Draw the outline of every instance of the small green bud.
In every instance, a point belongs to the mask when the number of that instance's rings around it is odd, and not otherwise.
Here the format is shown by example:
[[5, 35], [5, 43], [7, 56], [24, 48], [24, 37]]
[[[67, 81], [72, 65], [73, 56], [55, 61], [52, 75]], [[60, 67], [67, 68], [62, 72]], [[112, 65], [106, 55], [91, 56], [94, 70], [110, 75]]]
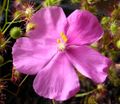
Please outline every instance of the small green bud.
[[1, 65], [4, 61], [3, 55], [2, 57], [0, 54], [0, 63]]
[[97, 87], [98, 90], [103, 90], [105, 88], [104, 84], [98, 84]]
[[13, 27], [10, 31], [10, 35], [13, 39], [17, 39], [17, 38], [21, 37], [22, 32], [21, 29], [22, 28], [17, 27]]
[[112, 23], [110, 27], [111, 32], [114, 34], [117, 32], [118, 28], [119, 27], [115, 24], [117, 23]]
[[101, 21], [101, 24], [105, 25], [105, 24], [109, 23], [110, 19], [110, 17], [103, 17]]
[[119, 39], [116, 43], [116, 47], [120, 49], [120, 41]]

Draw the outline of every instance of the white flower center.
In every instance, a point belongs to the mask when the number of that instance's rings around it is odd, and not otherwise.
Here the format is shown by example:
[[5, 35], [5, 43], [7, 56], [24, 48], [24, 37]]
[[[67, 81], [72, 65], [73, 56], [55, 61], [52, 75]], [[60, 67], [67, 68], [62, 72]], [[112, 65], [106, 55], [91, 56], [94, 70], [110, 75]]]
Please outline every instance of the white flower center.
[[58, 44], [58, 48], [60, 51], [64, 51], [66, 47], [64, 43], [60, 43]]

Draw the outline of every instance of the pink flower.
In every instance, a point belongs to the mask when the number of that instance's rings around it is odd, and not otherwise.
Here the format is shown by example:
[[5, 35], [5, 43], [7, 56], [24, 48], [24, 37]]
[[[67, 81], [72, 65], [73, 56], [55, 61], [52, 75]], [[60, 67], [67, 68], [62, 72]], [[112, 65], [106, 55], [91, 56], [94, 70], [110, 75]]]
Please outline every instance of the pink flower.
[[98, 40], [102, 37], [103, 33], [103, 31], [96, 17], [89, 12], [84, 10], [80, 11], [81, 10], [76, 10], [70, 15], [66, 18], [66, 17], [61, 7], [48, 7], [40, 10], [35, 13], [32, 17], [30, 22], [35, 24], [36, 25], [34, 29], [28, 32], [29, 37], [23, 37], [17, 40], [13, 47], [12, 53], [13, 55], [13, 63], [17, 70], [23, 73], [31, 75], [36, 74], [37, 74], [35, 79], [33, 83], [33, 87], [36, 93], [41, 96], [52, 99], [59, 100], [64, 100], [68, 99], [73, 96], [79, 91], [80, 87], [79, 80], [76, 72], [75, 69], [76, 68], [78, 72], [79, 72], [86, 77], [90, 78], [92, 80], [97, 83], [101, 83], [105, 81], [107, 74], [108, 68], [111, 62], [110, 60], [97, 52], [93, 49], [89, 47], [89, 43], [90, 44]]

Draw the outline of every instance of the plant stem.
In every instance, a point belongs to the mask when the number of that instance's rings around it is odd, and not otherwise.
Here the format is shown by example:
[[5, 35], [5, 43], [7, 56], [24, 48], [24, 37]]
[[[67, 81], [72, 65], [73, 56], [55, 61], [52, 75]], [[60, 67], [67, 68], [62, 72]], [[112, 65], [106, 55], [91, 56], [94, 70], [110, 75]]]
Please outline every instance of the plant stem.
[[1, 67], [8, 63], [12, 62], [12, 60], [9, 60], [4, 63], [0, 65], [0, 67]]
[[[7, 22], [6, 21], [1, 31], [3, 31], [3, 35], [11, 25], [11, 24], [16, 23], [24, 22], [26, 20], [14, 21], [21, 15], [19, 15], [10, 22], [7, 21]], [[7, 28], [6, 26], [7, 24], [8, 24]], [[6, 29], [4, 28], [6, 27]], [[4, 31], [4, 29], [5, 29], [5, 30]]]
[[35, 10], [35, 11], [39, 10], [42, 6], [43, 5], [40, 5], [36, 7]]
[[0, 79], [0, 81], [10, 81], [10, 79]]
[[6, 9], [5, 16], [5, 22], [7, 22], [8, 15], [9, 5], [9, 0], [8, 0]]
[[[3, 48], [4, 48], [11, 38], [10, 36], [0, 47]], [[1, 64], [0, 66], [1, 68]]]
[[[9, 27], [10, 27], [13, 22], [14, 24], [14, 21], [21, 15], [19, 15], [11, 21], [4, 31], [3, 30], [2, 28], [3, 33], [2, 31], [2, 33], [5, 34], [5, 33]], [[7, 25], [7, 22], [6, 23]]]
[[78, 94], [74, 97], [82, 97], [90, 94], [96, 91], [98, 89], [94, 89], [94, 90], [87, 92], [79, 94]]
[[[14, 23], [18, 23], [26, 21], [24, 20], [21, 20], [17, 21], [13, 22]], [[10, 24], [11, 22], [7, 22], [7, 24]]]
[[4, 30], [7, 24], [6, 21], [5, 23], [1, 30], [2, 32]]
[[5, 88], [4, 89], [4, 90], [15, 96], [18, 96], [16, 94]]
[[55, 104], [55, 102], [53, 98], [52, 100], [52, 104]]
[[6, 75], [1, 78], [2, 79], [7, 77], [11, 75], [10, 73]]
[[25, 76], [25, 77], [21, 82], [18, 87], [20, 87], [28, 77], [28, 75]]
[[0, 16], [1, 16], [4, 10], [6, 4], [6, 0], [4, 0], [3, 3], [2, 8], [0, 12]]
[[2, 32], [4, 30], [7, 24], [8, 13], [9, 7], [9, 0], [7, 2], [7, 6], [5, 12], [5, 23], [2, 29]]

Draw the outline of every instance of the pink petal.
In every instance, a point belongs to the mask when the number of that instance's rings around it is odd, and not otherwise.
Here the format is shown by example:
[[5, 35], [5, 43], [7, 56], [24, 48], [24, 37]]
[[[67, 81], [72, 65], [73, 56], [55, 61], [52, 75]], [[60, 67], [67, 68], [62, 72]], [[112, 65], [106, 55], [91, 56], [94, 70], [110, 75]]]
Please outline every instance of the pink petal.
[[33, 23], [37, 26], [34, 27], [36, 28], [32, 30], [27, 34], [33, 39], [40, 39], [38, 40], [42, 39], [41, 40], [48, 38], [46, 39], [51, 39], [53, 40], [54, 38], [56, 43], [56, 39], [60, 36], [60, 32], [64, 32], [66, 28], [65, 29], [66, 24], [67, 20], [66, 22], [66, 17], [62, 9], [63, 8], [52, 6], [54, 7], [49, 7], [43, 8], [36, 12], [31, 19], [30, 23], [31, 22]]
[[32, 40], [32, 39], [25, 37], [18, 39], [14, 45], [12, 49], [13, 59], [13, 64], [16, 68], [16, 69], [22, 73], [29, 74], [35, 74], [39, 71], [40, 71], [43, 66], [54, 56], [57, 51], [57, 50], [56, 46], [53, 45], [52, 47], [51, 42], [47, 41], [49, 42], [45, 44], [45, 46], [41, 44], [40, 43], [40, 42]]
[[58, 100], [60, 101], [68, 99], [76, 94], [79, 90], [79, 80], [75, 71], [73, 67], [68, 60], [64, 53], [60, 53], [56, 55], [52, 60], [42, 71], [38, 73], [34, 81], [33, 86], [36, 93], [40, 96], [41, 96], [52, 99]]
[[68, 30], [67, 34], [69, 38], [69, 44], [74, 44], [78, 45], [85, 44], [89, 44], [96, 41], [100, 39], [103, 34], [103, 30], [99, 23], [97, 19], [94, 15], [89, 12], [84, 10], [80, 11], [81, 10], [76, 10], [68, 17], [68, 21], [69, 27], [68, 25]]
[[103, 56], [91, 48], [90, 48], [86, 46], [77, 46], [75, 47], [69, 47], [68, 51], [67, 49], [67, 54], [70, 60], [79, 72], [85, 76], [91, 79], [95, 82], [97, 83], [101, 83], [104, 82], [107, 76], [107, 74], [108, 68], [111, 63], [111, 61], [107, 58]]

